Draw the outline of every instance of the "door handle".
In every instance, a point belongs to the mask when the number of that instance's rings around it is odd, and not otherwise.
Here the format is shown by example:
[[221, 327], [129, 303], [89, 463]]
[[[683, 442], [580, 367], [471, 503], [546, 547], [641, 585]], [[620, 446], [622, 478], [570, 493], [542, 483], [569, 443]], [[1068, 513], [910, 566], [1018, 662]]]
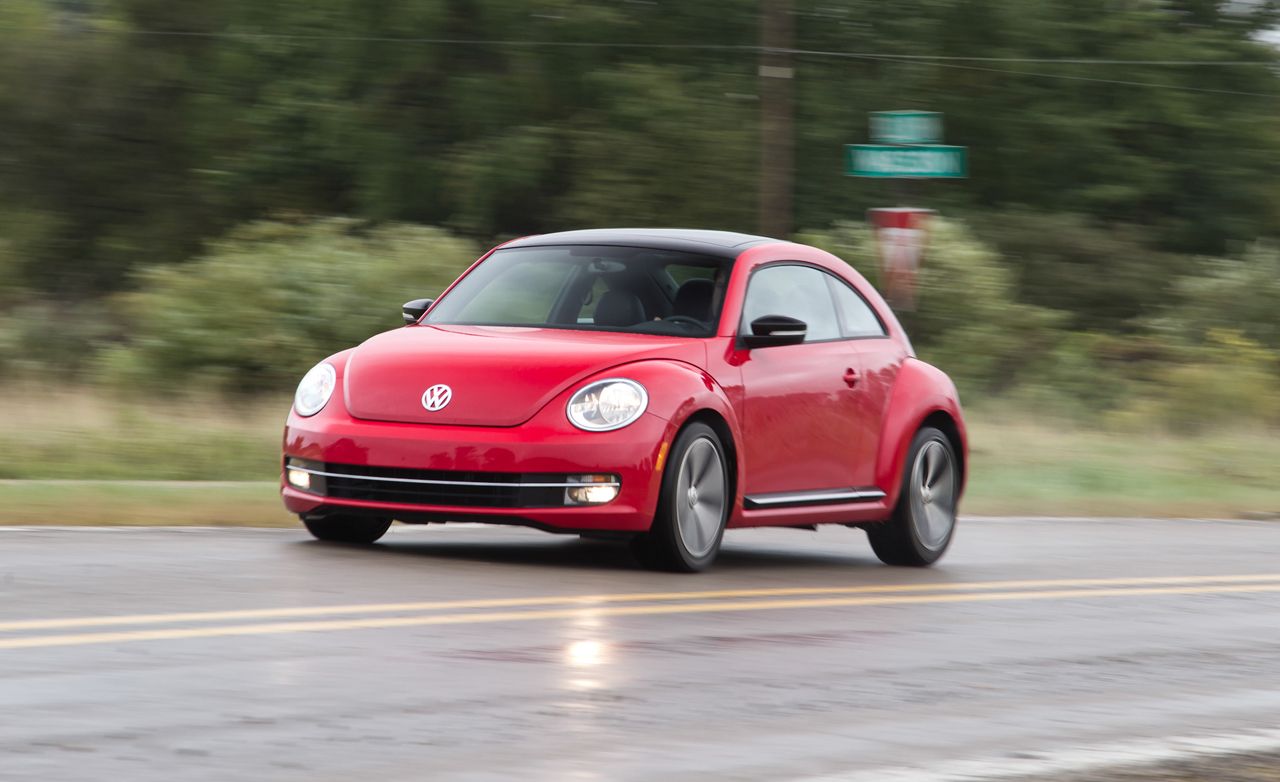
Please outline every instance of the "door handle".
[[858, 379], [858, 373], [852, 368], [847, 368], [843, 376], [844, 382], [851, 388], [856, 386]]

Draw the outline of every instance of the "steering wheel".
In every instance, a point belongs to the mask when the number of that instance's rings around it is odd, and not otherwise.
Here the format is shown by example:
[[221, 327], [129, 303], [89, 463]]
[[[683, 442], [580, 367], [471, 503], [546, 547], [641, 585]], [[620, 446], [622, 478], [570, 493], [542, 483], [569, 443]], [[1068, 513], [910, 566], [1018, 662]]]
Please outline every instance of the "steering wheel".
[[688, 325], [697, 328], [705, 328], [706, 324], [699, 320], [690, 316], [680, 315], [671, 315], [663, 318], [663, 321], [675, 324], [679, 324]]

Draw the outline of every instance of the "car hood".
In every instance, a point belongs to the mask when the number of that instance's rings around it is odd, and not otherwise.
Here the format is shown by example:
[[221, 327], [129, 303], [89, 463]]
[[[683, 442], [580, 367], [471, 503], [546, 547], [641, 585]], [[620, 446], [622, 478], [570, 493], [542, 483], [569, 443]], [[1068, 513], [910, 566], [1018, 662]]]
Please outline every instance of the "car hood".
[[[669, 358], [703, 365], [706, 349], [700, 340], [647, 335], [517, 327], [445, 326], [408, 326], [375, 336], [354, 349], [345, 367], [344, 392], [347, 409], [353, 417], [379, 421], [508, 427], [524, 423], [568, 387], [606, 369], [635, 360]], [[438, 384], [448, 385], [452, 394], [447, 405], [435, 412], [424, 409], [423, 397], [427, 389]]]

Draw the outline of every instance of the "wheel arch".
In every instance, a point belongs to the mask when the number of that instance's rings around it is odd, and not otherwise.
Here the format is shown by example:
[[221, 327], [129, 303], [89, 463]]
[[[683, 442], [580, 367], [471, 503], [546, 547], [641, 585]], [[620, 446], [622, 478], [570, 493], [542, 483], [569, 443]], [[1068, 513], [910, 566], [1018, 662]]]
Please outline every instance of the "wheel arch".
[[[664, 439], [668, 452], [684, 427], [695, 421], [707, 424], [718, 435], [729, 462], [728, 469], [733, 501], [730, 516], [731, 525], [741, 510], [741, 501], [738, 492], [743, 483], [743, 470], [741, 446], [742, 438], [734, 408], [724, 388], [703, 368], [682, 361], [667, 359], [645, 359], [610, 369], [609, 373], [623, 374], [645, 386], [649, 393], [649, 412], [666, 420], [668, 425]], [[663, 461], [655, 471], [653, 485], [656, 498], [668, 461]]]
[[950, 413], [944, 410], [935, 410], [927, 415], [917, 429], [928, 427], [936, 428], [946, 436], [957, 459], [961, 490], [963, 490], [967, 474], [967, 453], [964, 436], [961, 432], [960, 426]]
[[878, 451], [876, 474], [876, 485], [886, 493], [886, 503], [891, 507], [897, 503], [902, 486], [903, 464], [912, 440], [923, 426], [937, 427], [948, 439], [958, 459], [962, 492], [967, 477], [968, 461], [967, 433], [954, 384], [943, 372], [924, 362], [910, 358], [905, 361], [895, 384], [884, 419]]
[[730, 511], [730, 522], [737, 512], [741, 504], [738, 490], [740, 485], [740, 461], [738, 447], [732, 428], [729, 423], [721, 413], [711, 408], [700, 408], [689, 414], [672, 435], [672, 443], [682, 430], [692, 423], [702, 423], [710, 427], [720, 440], [728, 463], [728, 474], [730, 485], [730, 495], [733, 499]]

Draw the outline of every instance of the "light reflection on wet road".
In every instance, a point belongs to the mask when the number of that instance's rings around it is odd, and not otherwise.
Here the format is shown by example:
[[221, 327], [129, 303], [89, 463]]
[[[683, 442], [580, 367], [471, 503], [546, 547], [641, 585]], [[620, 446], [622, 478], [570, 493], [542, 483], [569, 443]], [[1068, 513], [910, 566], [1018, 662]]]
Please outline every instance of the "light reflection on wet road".
[[969, 520], [944, 563], [926, 571], [882, 567], [856, 530], [731, 532], [719, 566], [700, 577], [640, 571], [623, 547], [506, 528], [402, 528], [371, 548], [344, 548], [311, 542], [301, 531], [177, 529], [0, 529], [0, 737], [0, 779], [563, 779], [768, 779], [901, 773], [906, 765], [936, 771], [965, 759], [995, 768], [1047, 753], [1205, 733], [1228, 735], [1280, 724], [1280, 524], [1262, 522]]

